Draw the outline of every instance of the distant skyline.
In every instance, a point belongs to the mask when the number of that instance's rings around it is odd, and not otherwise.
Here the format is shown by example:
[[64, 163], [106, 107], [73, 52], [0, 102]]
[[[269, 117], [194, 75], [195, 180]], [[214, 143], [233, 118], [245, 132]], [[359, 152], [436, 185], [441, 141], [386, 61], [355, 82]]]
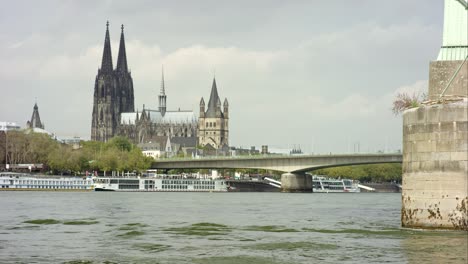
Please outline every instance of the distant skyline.
[[47, 130], [63, 137], [79, 136], [85, 139], [90, 139], [92, 102], [95, 77], [101, 62], [106, 20], [110, 22], [113, 62], [116, 63], [121, 24], [125, 24], [125, 33], [128, 63], [133, 75], [136, 108], [157, 108], [161, 79], [161, 69], [164, 64], [167, 105], [170, 110], [185, 109], [197, 111], [201, 96], [207, 100], [215, 71], [220, 98], [228, 98], [230, 105], [230, 145], [244, 147], [269, 145], [270, 149], [301, 148], [306, 152], [323, 153], [354, 152], [358, 144], [361, 152], [374, 152], [380, 150], [395, 150], [401, 148], [402, 128], [401, 117], [392, 115], [391, 102], [398, 91], [427, 91], [429, 61], [436, 59], [442, 42], [443, 14], [443, 1], [404, 0], [386, 1], [357, 0], [353, 1], [237, 1], [233, 2], [211, 1], [58, 1], [1, 1], [3, 7], [0, 11], [0, 77], [2, 98], [0, 106], [0, 121], [16, 122], [23, 127], [30, 118], [36, 98], [41, 118]]

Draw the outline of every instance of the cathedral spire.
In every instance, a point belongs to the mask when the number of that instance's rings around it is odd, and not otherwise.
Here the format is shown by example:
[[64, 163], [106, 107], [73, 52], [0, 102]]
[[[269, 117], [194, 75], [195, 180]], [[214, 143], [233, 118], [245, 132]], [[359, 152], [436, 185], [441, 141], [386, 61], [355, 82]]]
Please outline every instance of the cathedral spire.
[[161, 88], [160, 93], [161, 95], [165, 95], [165, 89], [164, 74], [164, 69], [162, 65], [162, 75]]
[[119, 51], [118, 56], [117, 64], [117, 68], [116, 70], [120, 72], [128, 72], [127, 60], [126, 55], [125, 41], [124, 36], [124, 26], [122, 23], [121, 28], [121, 34]]
[[164, 71], [162, 67], [162, 71], [161, 88], [159, 98], [159, 110], [162, 116], [165, 116], [166, 110], [166, 101], [165, 88], [164, 75]]
[[112, 72], [113, 70], [112, 57], [111, 51], [111, 47], [109, 33], [109, 21], [107, 21], [106, 26], [106, 31], [104, 47], [102, 61], [101, 67], [101, 71], [106, 72]]

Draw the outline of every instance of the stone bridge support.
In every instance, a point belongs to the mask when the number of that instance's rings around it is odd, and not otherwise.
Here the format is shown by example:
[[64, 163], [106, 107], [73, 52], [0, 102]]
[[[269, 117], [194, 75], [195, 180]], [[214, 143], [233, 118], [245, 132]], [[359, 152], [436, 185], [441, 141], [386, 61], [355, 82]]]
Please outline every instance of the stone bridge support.
[[286, 173], [281, 175], [281, 180], [282, 192], [301, 193], [308, 193], [312, 192], [312, 176], [302, 173], [295, 172], [293, 173]]
[[409, 110], [404, 113], [403, 150], [403, 182], [401, 218], [403, 227], [420, 228], [426, 228], [455, 229], [468, 230], [468, 102], [430, 106], [423, 106], [416, 109]]

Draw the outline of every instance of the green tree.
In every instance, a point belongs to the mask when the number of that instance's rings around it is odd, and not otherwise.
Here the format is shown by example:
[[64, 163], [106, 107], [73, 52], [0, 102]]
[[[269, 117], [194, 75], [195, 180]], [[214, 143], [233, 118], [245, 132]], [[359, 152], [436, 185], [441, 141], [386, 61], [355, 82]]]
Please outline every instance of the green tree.
[[361, 181], [362, 182], [390, 182], [392, 181], [401, 182], [402, 173], [402, 169], [401, 164], [389, 164], [383, 164], [361, 165], [351, 166], [335, 167], [323, 169], [315, 170], [311, 172], [312, 174], [323, 175], [335, 178], [341, 177], [342, 178], [347, 178]]
[[113, 171], [117, 169], [119, 161], [118, 152], [118, 150], [114, 148], [110, 148], [104, 151], [99, 159], [99, 168], [105, 173], [109, 171]]
[[114, 137], [111, 139], [106, 143], [106, 147], [111, 148], [113, 147], [123, 151], [127, 151], [127, 152], [131, 151], [132, 147], [132, 143], [125, 137], [117, 136], [118, 137]]

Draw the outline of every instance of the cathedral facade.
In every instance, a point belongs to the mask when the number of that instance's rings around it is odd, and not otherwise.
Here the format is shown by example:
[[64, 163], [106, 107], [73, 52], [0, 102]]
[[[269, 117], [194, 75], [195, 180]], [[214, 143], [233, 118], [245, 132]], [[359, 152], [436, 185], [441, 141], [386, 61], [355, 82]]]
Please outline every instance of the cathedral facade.
[[199, 145], [203, 147], [208, 145], [215, 149], [228, 145], [228, 105], [227, 100], [224, 101], [223, 110], [221, 110], [221, 103], [217, 90], [216, 83], [214, 79], [207, 111], [205, 111], [203, 97], [200, 106], [200, 119], [190, 110], [168, 110], [164, 73], [162, 73], [160, 93], [158, 97], [158, 108], [154, 109], [143, 107], [141, 112], [134, 109], [134, 93], [132, 76], [128, 70], [123, 27], [121, 33], [120, 44], [116, 69], [113, 68], [109, 33], [109, 24], [107, 21], [103, 54], [101, 66], [96, 77], [94, 91], [94, 101], [92, 118], [91, 139], [104, 142], [115, 136], [124, 136], [130, 139], [133, 143], [138, 144], [157, 142], [164, 138], [169, 138], [171, 142], [179, 142], [180, 146], [195, 148]]
[[143, 110], [141, 112], [126, 112], [121, 114], [121, 122], [117, 131], [118, 135], [126, 136], [127, 137], [137, 144], [158, 141], [161, 137], [182, 138], [187, 138], [191, 139], [188, 147], [196, 147], [197, 119], [195, 113], [189, 110], [181, 110], [171, 111], [167, 109], [167, 97], [165, 93], [165, 89], [164, 74], [162, 74], [161, 89], [158, 97], [159, 105], [158, 109], [147, 109], [143, 104]]
[[133, 82], [131, 74], [128, 70], [125, 46], [124, 32], [122, 27], [118, 57], [117, 62], [117, 66], [114, 70], [113, 66], [109, 33], [109, 22], [107, 22], [103, 54], [101, 66], [95, 79], [93, 108], [92, 117], [91, 140], [107, 142], [112, 137], [116, 136], [120, 122], [121, 112], [134, 112], [134, 99]]

